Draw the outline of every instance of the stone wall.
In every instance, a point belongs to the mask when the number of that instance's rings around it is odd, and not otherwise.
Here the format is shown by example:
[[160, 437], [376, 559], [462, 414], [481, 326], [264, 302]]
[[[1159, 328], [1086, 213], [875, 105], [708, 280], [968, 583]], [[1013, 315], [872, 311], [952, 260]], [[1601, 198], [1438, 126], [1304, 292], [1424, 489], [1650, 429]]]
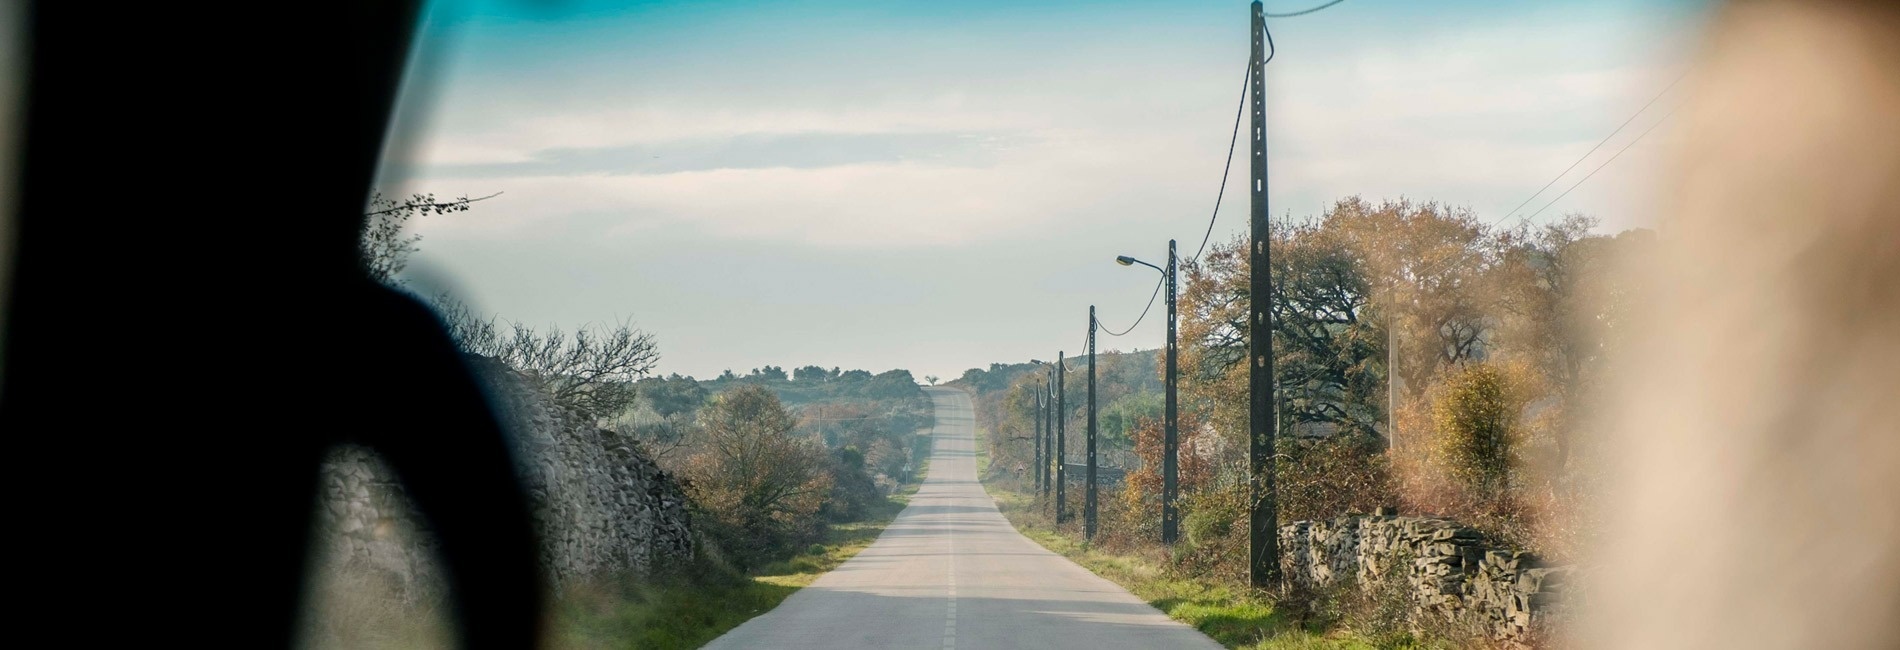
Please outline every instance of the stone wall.
[[[497, 362], [476, 359], [475, 364], [512, 444], [541, 542], [541, 561], [550, 580], [557, 587], [579, 578], [613, 575], [650, 576], [657, 567], [680, 565], [695, 554], [685, 496], [676, 480], [660, 468], [636, 441], [596, 427], [592, 421], [546, 400], [521, 377]], [[334, 452], [324, 465], [317, 533], [329, 541], [330, 561], [345, 566], [372, 568], [396, 579], [407, 598], [435, 583], [430, 537], [388, 467], [367, 450], [345, 447]]]
[[322, 469], [317, 535], [327, 556], [325, 564], [333, 569], [370, 571], [390, 579], [398, 594], [413, 604], [421, 593], [417, 586], [435, 583], [437, 576], [431, 539], [420, 527], [413, 506], [390, 469], [376, 456], [363, 448], [350, 446], [333, 450]]
[[1288, 579], [1315, 588], [1347, 587], [1373, 593], [1387, 587], [1410, 602], [1414, 628], [1438, 622], [1483, 634], [1510, 647], [1522, 647], [1547, 634], [1550, 627], [1565, 615], [1563, 598], [1571, 567], [1548, 567], [1528, 553], [1501, 548], [1476, 531], [1446, 519], [1388, 516], [1352, 516], [1320, 521], [1299, 521], [1281, 528], [1280, 535]]

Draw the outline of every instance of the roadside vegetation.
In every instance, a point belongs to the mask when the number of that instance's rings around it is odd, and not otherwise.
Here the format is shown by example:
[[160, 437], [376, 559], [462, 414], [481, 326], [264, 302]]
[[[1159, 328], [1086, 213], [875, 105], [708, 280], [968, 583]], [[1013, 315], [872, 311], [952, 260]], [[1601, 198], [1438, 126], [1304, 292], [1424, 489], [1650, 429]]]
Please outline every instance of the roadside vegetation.
[[[654, 374], [660, 359], [657, 337], [624, 322], [571, 329], [535, 328], [474, 311], [450, 296], [417, 296], [435, 306], [450, 335], [466, 355], [498, 361], [523, 377], [529, 389], [594, 426], [631, 439], [683, 488], [695, 541], [694, 559], [683, 566], [659, 566], [649, 575], [598, 575], [564, 587], [550, 599], [548, 642], [562, 648], [696, 648], [778, 603], [872, 544], [908, 501], [926, 472], [934, 414], [930, 400], [907, 370], [877, 372], [810, 365], [791, 370], [766, 365], [741, 376], [729, 370], [712, 379]], [[439, 586], [398, 593], [376, 568], [334, 561], [321, 572], [313, 597], [308, 645], [315, 647], [441, 647], [448, 633]], [[399, 290], [408, 290], [400, 275], [421, 240], [404, 227], [417, 216], [461, 214], [488, 197], [439, 200], [430, 194], [398, 198], [379, 196], [372, 198], [360, 236], [363, 268], [371, 277]]]
[[660, 580], [631, 580], [609, 581], [576, 587], [560, 597], [552, 618], [550, 648], [633, 648], [668, 650], [697, 648], [752, 618], [772, 610], [786, 598], [870, 546], [904, 507], [923, 479], [928, 467], [917, 470], [914, 481], [903, 485], [899, 491], [872, 504], [863, 520], [828, 527], [821, 540], [796, 554], [743, 572], [712, 562], [703, 562], [689, 574], [669, 576]]
[[[611, 424], [657, 448], [660, 465], [681, 479], [691, 504], [699, 551], [693, 565], [654, 576], [610, 578], [568, 590], [556, 597], [551, 645], [564, 648], [696, 648], [753, 617], [769, 611], [794, 592], [868, 547], [908, 502], [927, 470], [929, 400], [905, 370], [875, 375], [863, 371], [802, 373], [794, 380], [771, 367], [706, 383], [678, 375], [636, 383], [633, 401]], [[801, 400], [795, 411], [780, 396]]]
[[[1318, 217], [1276, 225], [1271, 245], [1278, 440], [1274, 464], [1279, 521], [1317, 520], [1390, 508], [1402, 514], [1447, 517], [1479, 529], [1493, 539], [1562, 563], [1590, 540], [1603, 473], [1600, 424], [1584, 418], [1640, 315], [1633, 311], [1646, 287], [1640, 271], [1655, 242], [1649, 230], [1597, 235], [1595, 220], [1574, 214], [1544, 225], [1500, 228], [1461, 208], [1408, 201], [1368, 202], [1355, 197], [1339, 201]], [[1047, 388], [1051, 363], [992, 364], [949, 382], [973, 390], [990, 460], [983, 479], [1017, 528], [1232, 647], [1415, 647], [1470, 641], [1452, 632], [1412, 627], [1391, 594], [1256, 592], [1247, 586], [1248, 449], [1247, 320], [1250, 268], [1244, 239], [1214, 243], [1199, 259], [1183, 260], [1180, 305], [1180, 541], [1171, 548], [1160, 544], [1163, 364], [1154, 352], [1097, 353], [1098, 462], [1126, 478], [1100, 489], [1098, 536], [1081, 542], [1081, 485], [1071, 476], [1069, 522], [1053, 527], [1049, 498], [1033, 494], [1037, 393]], [[1068, 357], [1064, 411], [1070, 463], [1080, 462], [1086, 428], [1086, 360]]]

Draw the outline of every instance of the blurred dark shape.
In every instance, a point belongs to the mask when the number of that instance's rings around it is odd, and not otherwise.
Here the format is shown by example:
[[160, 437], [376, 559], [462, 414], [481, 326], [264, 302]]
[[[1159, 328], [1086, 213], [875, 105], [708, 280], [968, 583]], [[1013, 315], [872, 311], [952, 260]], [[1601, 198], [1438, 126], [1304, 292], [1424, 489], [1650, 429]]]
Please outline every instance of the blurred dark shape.
[[405, 483], [439, 542], [463, 646], [534, 646], [543, 595], [528, 512], [501, 431], [438, 319], [419, 303], [369, 280], [357, 260], [358, 232], [417, 18], [415, 1], [357, 0], [321, 5], [105, 5], [48, 1], [28, 7], [26, 64], [16, 188], [6, 199], [16, 235], [0, 360], [0, 426], [10, 451], [17, 577], [8, 581], [17, 621], [94, 645], [147, 645], [167, 641], [259, 647], [291, 644], [306, 572], [319, 463], [326, 449], [348, 441], [381, 452]]

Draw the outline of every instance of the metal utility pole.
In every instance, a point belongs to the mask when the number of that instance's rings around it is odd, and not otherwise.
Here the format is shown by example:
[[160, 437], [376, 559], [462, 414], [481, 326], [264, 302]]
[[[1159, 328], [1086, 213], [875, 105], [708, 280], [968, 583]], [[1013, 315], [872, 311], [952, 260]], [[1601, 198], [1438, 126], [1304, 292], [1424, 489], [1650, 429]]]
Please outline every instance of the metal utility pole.
[[1067, 519], [1066, 498], [1066, 471], [1065, 467], [1066, 457], [1066, 406], [1064, 382], [1066, 371], [1065, 361], [1059, 352], [1056, 370], [1056, 396], [1057, 404], [1055, 420], [1056, 426], [1055, 438], [1056, 444], [1055, 473], [1055, 503], [1056, 521], [1059, 525]]
[[1042, 390], [1035, 388], [1035, 410], [1033, 415], [1034, 419], [1034, 444], [1033, 481], [1032, 488], [1039, 491], [1043, 480], [1043, 473], [1045, 469], [1043, 455], [1043, 425], [1046, 407]]
[[1264, 14], [1262, 4], [1257, 0], [1252, 3], [1252, 87], [1251, 174], [1249, 349], [1250, 436], [1249, 457], [1251, 476], [1250, 548], [1249, 577], [1253, 587], [1277, 587], [1281, 581], [1277, 532], [1277, 516], [1274, 473], [1275, 439], [1277, 426], [1273, 388], [1272, 331], [1270, 319], [1271, 283], [1270, 241], [1264, 101]]
[[1085, 539], [1092, 539], [1095, 533], [1097, 524], [1097, 494], [1096, 477], [1097, 461], [1096, 454], [1097, 442], [1096, 385], [1096, 368], [1095, 357], [1097, 322], [1095, 315], [1095, 306], [1091, 305], [1089, 311], [1089, 326], [1087, 339], [1088, 349], [1088, 381], [1086, 430], [1085, 513]]
[[1178, 263], [1175, 240], [1170, 240], [1165, 282], [1167, 303], [1167, 335], [1165, 355], [1166, 370], [1163, 472], [1164, 481], [1162, 499], [1162, 542], [1173, 545], [1178, 539], [1178, 514], [1175, 501], [1178, 493], [1178, 448], [1177, 347], [1177, 277]]

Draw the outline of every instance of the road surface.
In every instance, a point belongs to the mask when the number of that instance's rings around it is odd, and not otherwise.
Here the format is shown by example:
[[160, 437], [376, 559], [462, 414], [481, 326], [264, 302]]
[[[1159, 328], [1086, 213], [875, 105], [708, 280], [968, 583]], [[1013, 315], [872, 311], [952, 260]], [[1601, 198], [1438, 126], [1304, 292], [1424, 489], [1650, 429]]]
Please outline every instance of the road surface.
[[1071, 648], [1095, 650], [1122, 648], [1221, 648], [1200, 632], [1172, 620], [1121, 588], [1016, 533], [975, 478], [973, 412], [969, 395], [953, 388], [925, 388], [935, 404], [935, 443], [927, 478], [912, 500], [872, 546], [784, 601], [779, 607], [738, 627], [706, 646], [715, 649], [908, 649]]

